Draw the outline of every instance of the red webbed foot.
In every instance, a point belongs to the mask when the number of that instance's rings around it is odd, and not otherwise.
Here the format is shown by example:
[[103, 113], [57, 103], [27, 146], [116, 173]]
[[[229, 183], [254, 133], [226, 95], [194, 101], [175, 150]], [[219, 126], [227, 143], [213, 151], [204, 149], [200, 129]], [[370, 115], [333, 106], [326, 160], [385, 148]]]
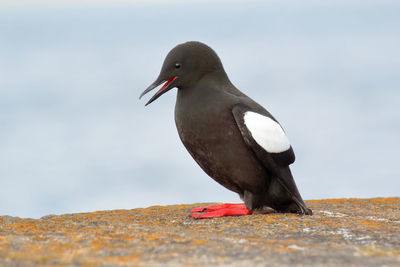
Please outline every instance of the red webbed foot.
[[217, 205], [204, 207], [194, 208], [190, 210], [191, 213], [200, 212], [207, 212], [214, 211], [222, 209], [228, 209], [226, 208], [233, 209], [246, 209], [245, 204], [241, 203], [235, 204], [227, 203], [225, 204]]
[[223, 205], [218, 205], [205, 207], [195, 208], [189, 211], [192, 213], [197, 213], [189, 215], [191, 217], [197, 219], [210, 218], [214, 218], [226, 216], [235, 216], [248, 215], [252, 213], [250, 210], [248, 210], [244, 204], [221, 204]]

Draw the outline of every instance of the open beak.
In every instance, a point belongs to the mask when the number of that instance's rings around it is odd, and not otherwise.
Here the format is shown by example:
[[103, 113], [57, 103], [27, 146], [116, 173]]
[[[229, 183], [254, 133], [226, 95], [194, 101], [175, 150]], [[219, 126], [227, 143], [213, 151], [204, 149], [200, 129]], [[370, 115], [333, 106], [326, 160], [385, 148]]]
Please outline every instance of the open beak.
[[146, 106], [154, 101], [162, 95], [174, 87], [173, 84], [173, 83], [178, 77], [179, 76], [174, 76], [166, 80], [165, 79], [160, 81], [158, 78], [154, 83], [153, 83], [145, 90], [142, 92], [139, 98], [140, 100], [142, 97], [142, 96], [159, 86], [161, 84], [165, 82], [165, 83], [156, 93], [145, 105]]

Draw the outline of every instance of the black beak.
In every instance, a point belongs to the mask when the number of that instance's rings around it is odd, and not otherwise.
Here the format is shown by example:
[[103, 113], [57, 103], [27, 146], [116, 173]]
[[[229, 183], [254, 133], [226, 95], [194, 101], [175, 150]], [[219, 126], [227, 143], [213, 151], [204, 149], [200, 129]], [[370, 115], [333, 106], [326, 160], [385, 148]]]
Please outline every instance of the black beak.
[[140, 100], [141, 98], [141, 97], [150, 91], [154, 89], [164, 82], [166, 82], [157, 92], [145, 105], [146, 106], [154, 101], [162, 95], [174, 87], [174, 81], [179, 77], [175, 76], [165, 80], [160, 80], [158, 79], [153, 83], [145, 90], [142, 92], [139, 98]]

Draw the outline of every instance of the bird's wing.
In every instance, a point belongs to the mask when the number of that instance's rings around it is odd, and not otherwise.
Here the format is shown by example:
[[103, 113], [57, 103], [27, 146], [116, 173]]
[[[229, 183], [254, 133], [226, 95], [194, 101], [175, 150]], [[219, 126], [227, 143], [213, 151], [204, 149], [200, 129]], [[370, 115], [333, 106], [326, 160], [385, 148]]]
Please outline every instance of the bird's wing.
[[302, 214], [312, 214], [312, 211], [306, 207], [301, 197], [288, 166], [295, 161], [295, 157], [294, 152], [284, 131], [278, 122], [266, 111], [262, 109], [253, 109], [243, 104], [238, 104], [233, 107], [232, 112], [236, 122], [245, 142], [254, 152], [256, 156], [270, 174], [278, 179], [278, 181], [286, 190], [292, 198], [298, 205]]
[[293, 163], [295, 159], [295, 155], [288, 139], [284, 131], [280, 125], [271, 115], [266, 112], [258, 112], [243, 104], [239, 104], [233, 107], [232, 112], [236, 122], [246, 143], [255, 153], [257, 157], [265, 166], [269, 170], [275, 172], [275, 174], [279, 176], [279, 170]]

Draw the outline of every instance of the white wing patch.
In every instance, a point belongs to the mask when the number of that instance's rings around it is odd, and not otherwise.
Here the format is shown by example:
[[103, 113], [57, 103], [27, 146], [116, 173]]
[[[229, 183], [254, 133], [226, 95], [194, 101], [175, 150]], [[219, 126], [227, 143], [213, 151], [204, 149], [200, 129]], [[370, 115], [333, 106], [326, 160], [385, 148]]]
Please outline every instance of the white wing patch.
[[279, 153], [288, 150], [290, 147], [290, 143], [286, 135], [280, 125], [269, 117], [264, 116], [257, 113], [248, 111], [244, 115], [244, 122], [246, 126], [250, 132], [252, 136], [257, 143], [259, 145], [267, 151], [271, 153]]

